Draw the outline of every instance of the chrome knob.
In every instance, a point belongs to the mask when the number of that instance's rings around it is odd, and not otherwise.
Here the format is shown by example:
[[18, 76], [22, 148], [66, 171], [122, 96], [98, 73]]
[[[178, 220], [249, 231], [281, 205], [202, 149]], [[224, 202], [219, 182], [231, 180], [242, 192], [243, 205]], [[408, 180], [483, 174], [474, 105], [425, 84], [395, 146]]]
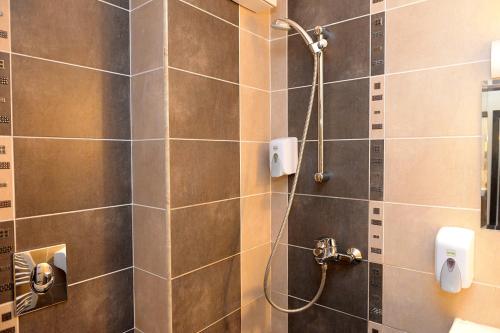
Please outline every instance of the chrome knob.
[[352, 261], [358, 262], [362, 261], [362, 254], [360, 250], [356, 248], [349, 248], [346, 252], [347, 255], [352, 256], [350, 257], [354, 260]]
[[47, 292], [51, 288], [54, 283], [55, 279], [53, 269], [51, 265], [47, 263], [38, 263], [33, 269], [31, 273], [31, 277], [30, 281], [32, 290], [39, 294], [43, 294]]

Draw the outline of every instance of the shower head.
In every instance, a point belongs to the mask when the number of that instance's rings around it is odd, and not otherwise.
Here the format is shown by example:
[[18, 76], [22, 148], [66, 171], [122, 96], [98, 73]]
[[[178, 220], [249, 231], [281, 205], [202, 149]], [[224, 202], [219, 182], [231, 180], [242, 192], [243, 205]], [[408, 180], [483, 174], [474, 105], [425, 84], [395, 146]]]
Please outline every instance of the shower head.
[[301, 36], [306, 44], [310, 47], [314, 42], [311, 37], [299, 24], [294, 21], [290, 19], [284, 18], [280, 18], [282, 19], [277, 19], [271, 26], [275, 29], [288, 31], [292, 29], [292, 28], [298, 32]]
[[274, 23], [271, 24], [271, 27], [274, 29], [288, 31], [292, 29], [290, 25], [288, 23], [281, 19], [277, 19]]

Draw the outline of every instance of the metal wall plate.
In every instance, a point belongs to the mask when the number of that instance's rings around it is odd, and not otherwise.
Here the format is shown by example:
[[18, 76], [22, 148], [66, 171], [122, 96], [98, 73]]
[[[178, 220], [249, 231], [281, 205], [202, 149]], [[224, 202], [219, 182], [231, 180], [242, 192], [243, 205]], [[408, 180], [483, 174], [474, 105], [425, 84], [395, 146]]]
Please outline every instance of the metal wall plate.
[[67, 300], [67, 284], [66, 245], [62, 244], [54, 246], [22, 252], [18, 252], [13, 255], [15, 312], [17, 316], [58, 303], [63, 302]]

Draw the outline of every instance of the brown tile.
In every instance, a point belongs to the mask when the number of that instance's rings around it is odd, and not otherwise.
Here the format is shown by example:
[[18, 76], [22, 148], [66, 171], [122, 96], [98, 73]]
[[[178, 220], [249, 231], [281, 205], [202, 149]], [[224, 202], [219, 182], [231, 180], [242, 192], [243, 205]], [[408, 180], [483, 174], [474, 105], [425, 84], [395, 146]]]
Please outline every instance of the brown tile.
[[170, 143], [171, 187], [171, 202], [172, 208], [230, 198], [238, 197], [240, 192], [239, 179], [239, 143], [235, 142], [211, 142], [172, 140]]
[[473, 64], [387, 76], [386, 81], [386, 107], [385, 111], [386, 117], [386, 137], [403, 137], [480, 135], [480, 117], [478, 117], [478, 105], [481, 105], [481, 81], [490, 76], [490, 63], [477, 63]]
[[[239, 199], [232, 200], [180, 209], [171, 210], [171, 246], [172, 276], [177, 276], [233, 255], [240, 251], [240, 206]], [[203, 250], [192, 244], [204, 244]]]
[[240, 86], [240, 94], [241, 140], [250, 141], [268, 141], [270, 136], [270, 97], [268, 92], [247, 87]]
[[242, 195], [246, 195], [266, 193], [270, 191], [270, 175], [268, 157], [268, 143], [241, 143], [241, 191]]
[[138, 73], [157, 68], [163, 66], [163, 0], [152, 0], [152, 1], [137, 9], [131, 13], [131, 68], [132, 74]]
[[252, 32], [266, 39], [270, 38], [269, 37], [270, 31], [270, 10], [265, 10], [261, 12], [256, 13], [242, 6], [239, 6], [239, 20], [241, 28]]
[[164, 138], [166, 134], [166, 125], [167, 127], [166, 112], [164, 106], [164, 85], [165, 77], [163, 68], [157, 70], [132, 77], [131, 82], [131, 103], [132, 125], [132, 139], [145, 139]]
[[112, 71], [127, 74], [129, 73], [129, 12], [102, 2], [96, 2], [89, 5], [86, 1], [74, 0], [55, 0], [45, 3], [35, 0], [20, 0], [11, 2], [12, 50], [19, 53]]
[[[277, 6], [271, 9], [270, 13], [270, 17], [271, 23], [276, 21], [276, 19], [281, 18], [285, 18], [288, 16], [287, 13], [287, 4], [288, 0], [277, 0]], [[270, 37], [273, 39], [287, 36], [287, 32], [285, 31], [280, 30], [276, 29], [270, 29], [271, 33], [270, 32]]]
[[135, 268], [134, 273], [134, 285], [135, 319], [135, 326], [143, 332], [161, 333], [165, 333], [169, 332], [169, 327], [168, 316], [169, 312], [168, 305], [168, 281]]
[[233, 313], [221, 319], [215, 323], [211, 326], [201, 332], [202, 333], [218, 333], [222, 332], [227, 333], [241, 333], [241, 312], [242, 311], [238, 310]]
[[14, 109], [13, 118], [14, 134], [22, 136], [87, 137], [95, 138], [130, 139], [129, 99], [130, 81], [128, 77], [20, 56], [14, 55], [12, 57], [13, 89], [12, 87]]
[[[130, 206], [119, 207], [102, 209], [73, 213], [18, 220], [16, 224], [16, 232], [17, 250], [22, 251], [66, 243], [68, 252], [68, 266], [71, 268], [68, 273], [68, 283], [73, 283], [132, 266], [132, 219]], [[92, 256], [88, 255], [91, 250]]]
[[287, 38], [281, 38], [270, 42], [271, 62], [271, 90], [274, 91], [280, 89], [285, 89], [288, 87], [287, 82]]
[[133, 197], [134, 203], [150, 206], [164, 208], [167, 200], [166, 193], [166, 172], [165, 159], [166, 153], [164, 140], [153, 141], [140, 141], [132, 143]]
[[241, 302], [243, 306], [251, 303], [263, 295], [263, 290], [262, 283], [266, 266], [270, 253], [270, 245], [268, 244], [246, 251], [241, 253]]
[[265, 90], [270, 90], [270, 75], [269, 71], [270, 65], [270, 46], [268, 41], [240, 29], [239, 38], [240, 47], [239, 58], [240, 65], [239, 69], [240, 77], [240, 83], [249, 86]]
[[243, 251], [270, 242], [271, 208], [271, 203], [270, 194], [259, 195], [241, 198], [241, 247]]
[[288, 136], [288, 91], [281, 91], [277, 92], [271, 92], [271, 139]]
[[271, 269], [271, 289], [273, 293], [273, 296], [278, 293], [285, 295], [288, 293], [288, 246], [284, 244], [279, 244], [275, 254], [273, 257]]
[[22, 217], [68, 211], [131, 203], [130, 142], [38, 139], [26, 139], [16, 138], [14, 142], [14, 156], [16, 163], [15, 183], [16, 193], [16, 217]]
[[139, 6], [144, 4], [145, 3], [149, 1], [150, 0], [130, 0], [130, 9], [132, 10]]
[[[498, 39], [498, 32], [500, 28], [500, 21], [497, 14], [500, 10], [500, 2], [493, 0], [480, 0], [472, 2], [467, 0], [446, 0], [442, 1], [425, 1], [409, 6], [387, 12], [387, 23], [386, 38], [387, 42], [386, 51], [386, 73], [444, 65], [490, 59], [490, 44], [492, 40]], [[447, 20], [442, 20], [445, 15]], [[449, 8], [455, 8], [450, 12]]]
[[[238, 82], [239, 73], [238, 66], [238, 47], [239, 43], [238, 32], [238, 28], [232, 25], [181, 2], [177, 1], [169, 1], [169, 7], [168, 11], [169, 21], [168, 44], [169, 42], [169, 65], [178, 68], [234, 82]], [[196, 46], [194, 49], [193, 44], [185, 41], [196, 41]]]
[[[272, 226], [271, 231], [272, 235], [271, 237], [272, 241], [275, 241], [285, 214], [288, 202], [288, 198], [287, 194], [283, 193], [272, 193], [271, 214], [271, 222]], [[288, 243], [288, 223], [287, 223], [280, 242], [284, 243]]]
[[108, 0], [106, 1], [117, 6], [119, 6], [125, 9], [129, 9], [129, 0]]
[[167, 247], [168, 231], [166, 212], [162, 210], [133, 205], [133, 224], [134, 266], [147, 271], [166, 278], [168, 269]]
[[[169, 113], [170, 137], [177, 138], [219, 139], [230, 140], [239, 140], [239, 91], [237, 85], [172, 69], [169, 72]], [[197, 98], [194, 98], [194, 91]]]
[[394, 140], [386, 140], [386, 149], [385, 160], [387, 179], [385, 186], [385, 200], [393, 202], [468, 208], [480, 208], [480, 184], [477, 177], [480, 173], [480, 139], [476, 138], [444, 139]]
[[256, 332], [263, 333], [271, 333], [271, 309], [269, 304], [264, 297], [260, 297], [260, 298], [251, 303], [246, 305], [242, 307], [241, 314], [241, 333], [252, 333]]
[[228, 21], [236, 25], [240, 24], [239, 23], [239, 17], [238, 4], [231, 1], [223, 0], [213, 0], [209, 1], [203, 0], [186, 0], [184, 1], [190, 3], [200, 9], [207, 11], [220, 18]]
[[192, 333], [200, 330], [240, 307], [241, 302], [240, 295], [240, 257], [236, 256], [218, 263], [175, 279], [172, 282], [172, 306], [173, 332]]
[[[277, 310], [273, 308], [271, 310], [271, 332], [276, 333], [288, 333], [288, 314]], [[288, 296], [276, 293], [272, 294], [273, 301], [281, 306], [288, 307]]]
[[500, 319], [496, 310], [500, 307], [500, 289], [490, 286], [474, 284], [468, 289], [463, 289], [459, 294], [452, 294], [442, 291], [435, 279], [434, 275], [412, 271], [390, 266], [384, 266], [384, 294], [383, 292], [384, 324], [410, 332], [420, 333], [435, 332], [448, 332], [455, 317], [495, 327], [500, 327]]
[[54, 333], [69, 332], [124, 332], [134, 327], [133, 288], [133, 278], [132, 269], [119, 272], [68, 287], [68, 298], [66, 302], [24, 315], [19, 318], [19, 327], [20, 331], [29, 333], [34, 332]]

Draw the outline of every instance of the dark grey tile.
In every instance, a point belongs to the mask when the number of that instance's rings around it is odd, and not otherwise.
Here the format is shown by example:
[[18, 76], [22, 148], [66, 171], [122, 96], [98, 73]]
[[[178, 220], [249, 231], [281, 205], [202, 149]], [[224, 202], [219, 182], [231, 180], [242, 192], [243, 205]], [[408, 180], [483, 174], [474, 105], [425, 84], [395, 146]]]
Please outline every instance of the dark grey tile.
[[154, 333], [165, 333], [169, 332], [168, 313], [169, 313], [168, 304], [168, 281], [143, 271], [135, 269], [134, 276], [135, 326], [143, 332]]
[[368, 201], [313, 197], [299, 195], [295, 197], [293, 208], [290, 215], [288, 229], [288, 242], [291, 244], [309, 248], [314, 247], [314, 240], [327, 236], [335, 238], [340, 250], [344, 251], [348, 248], [355, 247], [361, 250], [363, 257], [367, 257], [368, 253]]
[[[240, 199], [232, 200], [180, 209], [171, 211], [171, 237], [172, 276], [176, 276], [225, 258], [239, 252], [240, 248]], [[204, 244], [203, 251], [192, 244]]]
[[369, 263], [369, 279], [370, 283], [369, 290], [369, 320], [375, 322], [382, 323], [383, 309], [383, 265], [374, 263]]
[[[332, 32], [332, 36], [329, 40], [329, 45], [325, 51], [324, 58], [325, 82], [327, 82], [350, 79], [369, 76], [370, 67], [370, 19], [369, 16], [345, 22], [329, 27]], [[310, 85], [312, 80], [313, 64], [313, 57], [300, 36], [294, 35], [288, 38], [288, 83], [289, 87], [295, 87], [299, 86]]]
[[186, 2], [190, 3], [197, 7], [207, 11], [215, 15], [236, 25], [240, 24], [239, 23], [239, 8], [238, 4], [232, 1], [224, 0], [212, 0], [208, 1], [204, 0], [186, 0]]
[[17, 0], [12, 2], [11, 7], [12, 51], [29, 55], [127, 74], [129, 73], [129, 12], [99, 1], [90, 2], [78, 0], [52, 0], [48, 2], [43, 2], [36, 0]]
[[383, 200], [384, 182], [384, 140], [371, 140], [370, 145], [370, 200], [376, 200], [381, 201]]
[[[169, 52], [169, 65], [178, 68], [238, 83], [239, 77], [239, 33], [238, 28], [177, 0], [169, 1], [169, 30], [168, 34]], [[196, 41], [196, 48], [190, 41]]]
[[106, 0], [107, 2], [123, 8], [125, 9], [129, 9], [129, 0]]
[[131, 103], [132, 125], [132, 139], [145, 139], [164, 138], [166, 135], [166, 128], [167, 124], [166, 115], [166, 111], [164, 107], [164, 83], [165, 77], [163, 68], [157, 70], [132, 77], [131, 82]]
[[126, 270], [68, 287], [68, 301], [47, 308], [24, 315], [19, 318], [20, 332], [35, 333], [39, 332], [50, 333], [85, 332], [124, 332], [134, 327], [133, 292], [133, 276], [132, 269]]
[[[322, 295], [318, 301], [319, 304], [353, 315], [364, 318], [367, 318], [368, 288], [368, 265], [366, 261], [355, 265], [335, 264], [330, 264], [328, 268], [325, 288]], [[288, 251], [288, 277], [289, 295], [297, 297], [306, 300], [310, 300], [316, 292], [321, 280], [321, 269], [314, 259], [312, 251], [300, 248], [289, 246]]]
[[151, 140], [149, 141], [137, 141], [132, 143], [132, 155], [133, 189], [133, 199], [134, 203], [161, 208], [165, 208], [167, 200], [166, 191], [166, 170], [165, 159], [166, 153], [164, 140]]
[[29, 219], [24, 219], [16, 221], [17, 250], [22, 251], [65, 243], [67, 245], [68, 263], [70, 269], [68, 273], [68, 282], [73, 283], [132, 266], [132, 215], [130, 206], [123, 206], [73, 213], [47, 216]]
[[13, 301], [12, 276], [13, 276], [12, 267], [12, 255], [15, 250], [14, 234], [15, 235], [14, 229], [14, 225], [13, 221], [5, 221], [0, 223], [0, 247], [2, 250], [0, 256], [0, 303], [10, 302]]
[[242, 311], [238, 310], [226, 317], [225, 317], [208, 328], [202, 331], [201, 333], [241, 333], [241, 312]]
[[170, 136], [176, 138], [220, 139], [231, 140], [239, 140], [239, 87], [233, 84], [176, 70], [169, 70], [169, 112]]
[[0, 70], [0, 77], [2, 84], [0, 84], [0, 135], [11, 135], [11, 80], [10, 75], [11, 65], [10, 56], [8, 53], [0, 52], [0, 60], [3, 61], [4, 65]]
[[[350, 198], [368, 199], [369, 163], [369, 144], [368, 140], [347, 140], [345, 141], [327, 141], [324, 143], [325, 171], [330, 172], [331, 176], [327, 182], [320, 184], [314, 182], [313, 176], [317, 171], [317, 142], [307, 142], [305, 150], [303, 164], [300, 173], [297, 190], [297, 193], [311, 194]], [[289, 187], [290, 189], [293, 176], [289, 177]]]
[[371, 16], [371, 75], [380, 75], [384, 74], [385, 70], [385, 13], [380, 13]]
[[311, 29], [321, 24], [322, 26], [360, 16], [370, 14], [370, 0], [310, 0], [306, 1], [300, 0], [288, 0], [288, 17], [294, 20], [306, 29]]
[[241, 304], [240, 287], [240, 257], [239, 255], [207, 267], [177, 278], [172, 281], [172, 306], [173, 332], [191, 333], [196, 332], [213, 323], [224, 316], [239, 308]]
[[134, 9], [139, 6], [144, 4], [150, 0], [130, 0], [130, 8], [131, 10]]
[[167, 219], [166, 212], [162, 210], [134, 205], [133, 209], [134, 233], [133, 231], [134, 245], [134, 266], [163, 277], [168, 277], [167, 240]]
[[179, 140], [171, 140], [170, 145], [171, 191], [171, 204], [173, 208], [225, 199], [238, 197], [240, 193], [240, 155], [238, 142], [227, 142]]
[[14, 134], [22, 136], [79, 137], [99, 138], [130, 139], [130, 126], [129, 103], [130, 80], [127, 76], [118, 75], [21, 56], [13, 55], [12, 60], [13, 80]]
[[[367, 322], [364, 320], [322, 307], [318, 306], [313, 306], [313, 307], [303, 312], [288, 317], [288, 333], [295, 333], [312, 332], [317, 333], [367, 333]], [[304, 306], [304, 302], [293, 298], [289, 298], [289, 303], [291, 307], [295, 307]]]
[[[336, 139], [369, 138], [369, 79], [360, 79], [351, 81], [329, 84], [324, 86], [324, 139]], [[301, 138], [306, 116], [311, 89], [310, 87], [294, 89], [288, 90], [288, 125], [289, 135]], [[317, 102], [315, 98], [308, 134], [308, 139], [317, 139]]]
[[29, 139], [15, 138], [14, 143], [14, 155], [16, 163], [15, 183], [16, 193], [16, 217], [22, 217], [68, 211], [131, 203], [130, 143], [117, 141], [38, 139]]
[[133, 11], [131, 15], [131, 69], [133, 74], [142, 72], [163, 66], [163, 11], [163, 0], [154, 0]]

